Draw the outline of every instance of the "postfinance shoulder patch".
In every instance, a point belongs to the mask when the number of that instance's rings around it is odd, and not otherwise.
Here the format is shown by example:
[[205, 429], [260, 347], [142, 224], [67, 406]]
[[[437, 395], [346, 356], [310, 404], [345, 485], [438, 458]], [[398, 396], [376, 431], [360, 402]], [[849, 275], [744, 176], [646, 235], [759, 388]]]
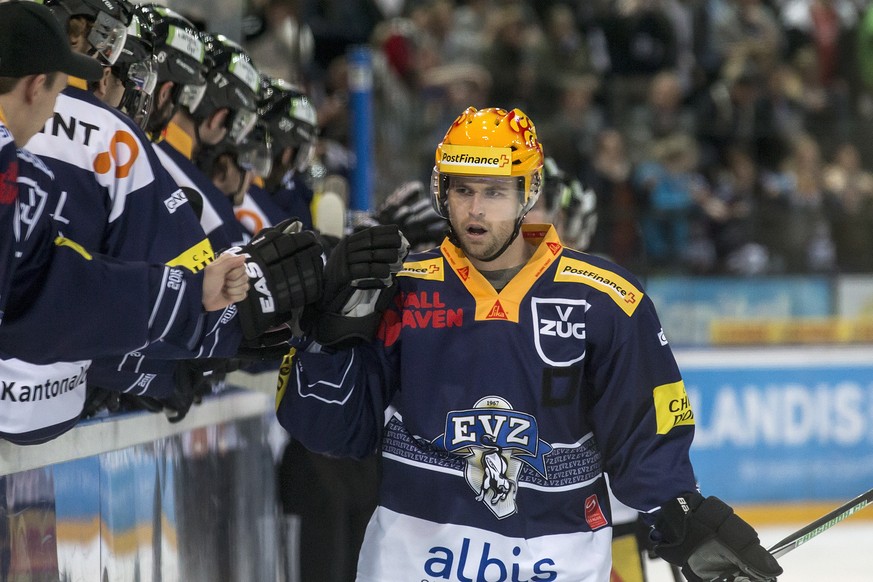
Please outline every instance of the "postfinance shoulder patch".
[[444, 261], [442, 257], [420, 261], [409, 262], [405, 262], [402, 269], [396, 276], [403, 276], [429, 280], [444, 281], [445, 268], [444, 267]]
[[566, 257], [561, 257], [554, 279], [556, 281], [575, 282], [582, 283], [606, 293], [628, 316], [632, 315], [642, 299], [644, 294], [628, 281], [619, 275], [606, 269], [600, 268], [583, 261]]
[[695, 425], [694, 415], [682, 380], [677, 382], [658, 386], [653, 389], [654, 406], [656, 411], [657, 429], [657, 434], [666, 434], [676, 426]]

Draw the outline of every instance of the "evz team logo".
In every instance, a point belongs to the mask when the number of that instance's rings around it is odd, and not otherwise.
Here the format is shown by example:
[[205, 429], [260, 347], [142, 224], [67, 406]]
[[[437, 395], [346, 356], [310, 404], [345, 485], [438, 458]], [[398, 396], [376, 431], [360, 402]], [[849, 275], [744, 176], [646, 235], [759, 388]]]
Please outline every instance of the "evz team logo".
[[585, 314], [591, 306], [586, 300], [580, 299], [548, 298], [532, 298], [531, 305], [535, 347], [541, 360], [548, 365], [562, 367], [570, 366], [584, 359], [586, 344], [586, 331]]
[[514, 410], [506, 400], [497, 396], [489, 396], [478, 400], [472, 409], [451, 412], [447, 415], [445, 433], [433, 441], [436, 446], [449, 452], [466, 458], [465, 479], [476, 495], [475, 499], [483, 503], [500, 520], [517, 512], [516, 498], [518, 490], [518, 478], [524, 462], [545, 477], [546, 473], [544, 457], [552, 451], [552, 446], [538, 438], [538, 423], [532, 415]]

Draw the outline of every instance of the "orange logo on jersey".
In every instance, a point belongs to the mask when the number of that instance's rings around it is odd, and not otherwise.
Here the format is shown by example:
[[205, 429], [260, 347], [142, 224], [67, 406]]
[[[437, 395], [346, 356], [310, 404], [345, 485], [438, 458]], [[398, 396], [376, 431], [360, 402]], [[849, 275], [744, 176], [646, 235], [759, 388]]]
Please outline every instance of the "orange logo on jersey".
[[265, 226], [262, 217], [256, 213], [250, 210], [239, 208], [235, 210], [235, 215], [238, 221], [254, 236]]
[[501, 304], [499, 300], [497, 300], [491, 310], [486, 317], [486, 319], [508, 319], [506, 313]]
[[115, 168], [115, 177], [120, 179], [127, 178], [139, 154], [139, 146], [135, 137], [126, 131], [117, 130], [110, 141], [110, 148], [108, 152], [101, 152], [95, 158], [93, 164], [94, 171], [99, 174], [106, 174], [111, 170], [114, 162]]
[[458, 274], [463, 281], [467, 280], [469, 276], [469, 267], [463, 267], [457, 270]]
[[557, 255], [561, 252], [562, 246], [561, 244], [553, 242], [546, 242], [547, 245], [554, 255]]

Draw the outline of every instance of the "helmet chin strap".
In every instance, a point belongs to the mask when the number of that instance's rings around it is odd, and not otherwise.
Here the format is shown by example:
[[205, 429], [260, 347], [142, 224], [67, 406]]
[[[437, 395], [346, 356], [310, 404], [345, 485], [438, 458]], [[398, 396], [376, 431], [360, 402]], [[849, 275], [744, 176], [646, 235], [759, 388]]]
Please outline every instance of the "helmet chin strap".
[[[520, 216], [516, 221], [514, 229], [511, 235], [498, 251], [486, 258], [476, 259], [485, 262], [490, 262], [502, 255], [518, 236], [525, 215], [526, 213]], [[450, 221], [449, 223], [449, 231], [447, 235], [452, 244], [463, 249], [463, 245], [458, 238]]]

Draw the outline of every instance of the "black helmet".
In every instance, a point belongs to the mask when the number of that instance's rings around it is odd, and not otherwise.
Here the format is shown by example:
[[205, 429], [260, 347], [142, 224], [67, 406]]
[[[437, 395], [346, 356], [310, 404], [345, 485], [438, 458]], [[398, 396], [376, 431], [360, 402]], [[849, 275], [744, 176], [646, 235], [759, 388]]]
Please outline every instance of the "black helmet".
[[71, 17], [80, 16], [88, 18], [93, 24], [88, 34], [87, 39], [92, 47], [91, 54], [97, 57], [104, 65], [113, 65], [119, 57], [126, 42], [127, 27], [130, 23], [133, 7], [127, 0], [45, 0], [44, 4], [50, 8], [62, 25], [66, 27]]
[[126, 41], [119, 57], [112, 69], [113, 74], [121, 80], [125, 90], [118, 108], [134, 120], [141, 128], [145, 128], [151, 111], [152, 99], [157, 80], [157, 66], [150, 34], [147, 28], [142, 24], [138, 15], [134, 14], [128, 27]]
[[205, 83], [206, 64], [205, 57], [205, 49], [200, 33], [192, 22], [177, 12], [158, 4], [143, 4], [135, 7], [135, 12], [149, 32], [158, 64], [158, 82], [172, 81], [178, 85], [201, 85]]
[[573, 247], [585, 251], [590, 244], [597, 226], [597, 197], [593, 189], [583, 185], [581, 181], [562, 170], [552, 158], [548, 157], [544, 161], [543, 195], [545, 196], [546, 211], [551, 221], [562, 224], [562, 239]]
[[220, 34], [203, 34], [209, 66], [205, 92], [199, 103], [194, 105], [182, 103], [196, 121], [202, 121], [221, 108], [227, 108], [231, 111], [227, 123], [228, 133], [226, 139], [233, 144], [240, 144], [255, 125], [257, 118], [257, 108], [260, 76], [250, 57], [240, 45]]
[[300, 88], [281, 79], [264, 76], [261, 82], [261, 98], [258, 110], [260, 121], [269, 133], [270, 139], [277, 148], [277, 153], [288, 146], [296, 150], [291, 165], [296, 171], [304, 171], [310, 164], [318, 129], [315, 109], [307, 95]]
[[157, 65], [157, 83], [173, 82], [169, 102], [162, 105], [160, 111], [155, 112], [148, 124], [147, 131], [155, 138], [162, 133], [178, 108], [183, 105], [189, 106], [198, 104], [205, 91], [205, 74], [207, 70], [205, 48], [201, 35], [193, 23], [180, 14], [161, 5], [153, 4], [143, 4], [135, 7], [134, 12], [151, 39]]

